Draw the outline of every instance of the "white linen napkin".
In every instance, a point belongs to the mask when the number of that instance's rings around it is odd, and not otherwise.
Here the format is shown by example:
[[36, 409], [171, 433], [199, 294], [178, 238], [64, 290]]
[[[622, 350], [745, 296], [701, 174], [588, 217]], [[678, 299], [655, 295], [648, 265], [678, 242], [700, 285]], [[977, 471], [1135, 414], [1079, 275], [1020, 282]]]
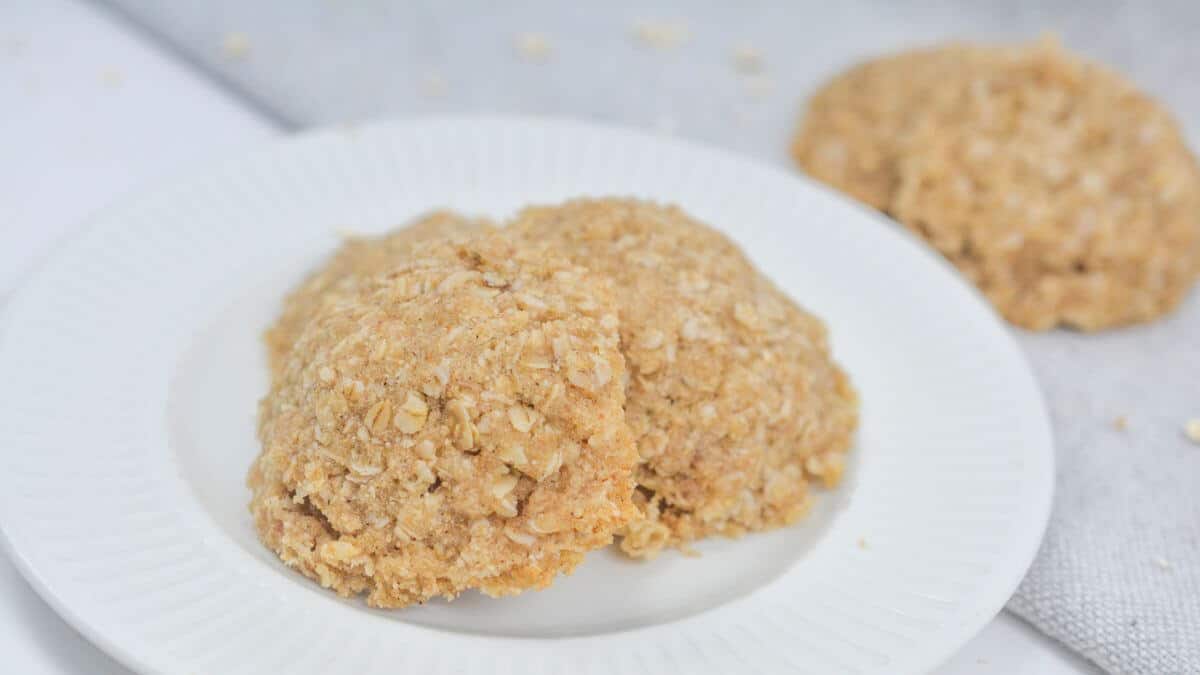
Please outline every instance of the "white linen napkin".
[[1183, 433], [1186, 420], [1200, 417], [1200, 289], [1194, 289], [1178, 314], [1149, 325], [1091, 335], [1060, 331], [1019, 336], [1046, 395], [1055, 428], [1058, 469], [1054, 511], [1040, 554], [1008, 608], [1110, 672], [1149, 674], [1200, 673], [1200, 446]]

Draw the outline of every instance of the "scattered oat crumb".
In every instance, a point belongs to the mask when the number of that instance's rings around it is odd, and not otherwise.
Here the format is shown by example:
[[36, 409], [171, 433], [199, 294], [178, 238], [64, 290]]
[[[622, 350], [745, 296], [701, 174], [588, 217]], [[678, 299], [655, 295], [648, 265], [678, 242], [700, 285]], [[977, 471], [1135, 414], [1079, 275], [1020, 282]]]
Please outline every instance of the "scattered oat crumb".
[[1126, 431], [1128, 428], [1128, 418], [1124, 415], [1120, 415], [1115, 418], [1112, 423], [1114, 429], [1118, 431]]
[[553, 56], [554, 50], [553, 46], [545, 35], [537, 33], [525, 33], [517, 36], [515, 43], [516, 50], [523, 59], [532, 62], [546, 62]]
[[641, 20], [634, 23], [632, 30], [633, 36], [644, 45], [655, 49], [666, 50], [678, 47], [689, 39], [690, 33], [686, 24], [681, 21], [663, 21]]
[[764, 75], [759, 74], [747, 77], [745, 81], [745, 86], [747, 94], [752, 98], [756, 100], [761, 100], [770, 96], [774, 90], [774, 83], [772, 79]]
[[745, 46], [739, 46], [734, 49], [733, 56], [733, 63], [735, 68], [740, 72], [748, 74], [762, 72], [764, 65], [764, 61], [761, 52], [753, 47]]
[[857, 541], [858, 547], [863, 550], [867, 550], [869, 547], [868, 543], [865, 537], [860, 537]]
[[251, 45], [247, 35], [240, 32], [230, 32], [225, 35], [223, 42], [223, 51], [226, 57], [233, 60], [240, 60], [246, 58], [249, 54]]
[[1154, 558], [1154, 562], [1159, 568], [1164, 570], [1168, 570], [1172, 568], [1172, 564], [1167, 560], [1160, 556]]
[[444, 77], [436, 73], [429, 73], [422, 79], [421, 86], [422, 91], [425, 96], [431, 98], [439, 98], [445, 96], [448, 90], [448, 86]]
[[1200, 418], [1193, 418], [1186, 422], [1184, 429], [1185, 435], [1192, 441], [1196, 443], [1200, 443]]
[[989, 663], [988, 659], [981, 657], [976, 659], [976, 663], [979, 665], [985, 665]]
[[102, 84], [108, 87], [114, 88], [118, 87], [123, 83], [124, 77], [120, 71], [114, 68], [106, 68], [101, 71], [99, 76]]

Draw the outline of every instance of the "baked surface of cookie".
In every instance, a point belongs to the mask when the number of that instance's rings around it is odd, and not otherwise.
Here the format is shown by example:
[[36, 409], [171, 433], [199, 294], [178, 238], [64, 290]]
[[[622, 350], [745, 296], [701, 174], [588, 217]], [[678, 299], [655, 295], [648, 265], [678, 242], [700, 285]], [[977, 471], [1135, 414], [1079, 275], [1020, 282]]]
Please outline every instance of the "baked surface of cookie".
[[1020, 46], [951, 45], [883, 58], [854, 67], [822, 88], [812, 99], [792, 149], [795, 159], [809, 174], [889, 214], [929, 242], [978, 286], [1009, 321], [1034, 330], [1062, 325], [1091, 330], [1150, 320], [1175, 308], [1200, 273], [1200, 171], [1172, 115], [1117, 74], [1067, 53], [1053, 39]]
[[625, 368], [619, 348], [616, 305], [608, 283], [541, 246], [490, 232], [473, 238], [417, 244], [403, 262], [326, 300], [305, 323], [260, 410], [262, 450], [249, 475], [255, 524], [261, 539], [289, 565], [343, 595], [366, 593], [371, 606], [396, 607], [476, 588], [494, 597], [547, 586], [558, 573], [570, 573], [586, 551], [611, 543], [614, 532], [637, 513], [631, 499], [636, 452], [623, 413]]
[[266, 332], [264, 338], [267, 345], [269, 367], [274, 375], [281, 371], [289, 351], [307, 322], [324, 304], [349, 291], [356, 279], [380, 273], [401, 262], [417, 243], [443, 237], [467, 235], [488, 227], [485, 221], [469, 218], [450, 211], [441, 210], [429, 213], [404, 226], [378, 237], [349, 236], [334, 254], [285, 297], [281, 314]]

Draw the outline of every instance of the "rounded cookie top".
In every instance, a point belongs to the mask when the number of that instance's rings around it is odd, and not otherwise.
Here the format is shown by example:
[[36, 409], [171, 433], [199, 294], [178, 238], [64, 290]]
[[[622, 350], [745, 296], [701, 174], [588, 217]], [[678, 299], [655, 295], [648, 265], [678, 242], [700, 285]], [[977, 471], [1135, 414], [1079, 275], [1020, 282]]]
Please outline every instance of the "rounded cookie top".
[[675, 208], [628, 200], [579, 200], [559, 206], [527, 208], [509, 228], [534, 241], [548, 242], [576, 262], [612, 279], [621, 311], [621, 341], [628, 368], [626, 419], [640, 449], [637, 499], [644, 515], [623, 532], [622, 548], [632, 555], [651, 556], [661, 549], [713, 534], [733, 535], [790, 523], [803, 515], [809, 504], [808, 481], [837, 483], [856, 420], [856, 398], [844, 374], [831, 359], [822, 322], [802, 310], [756, 271], [733, 242]]
[[610, 543], [614, 532], [636, 513], [631, 500], [636, 452], [623, 417], [625, 364], [620, 353], [615, 305], [608, 284], [538, 245], [523, 243], [495, 233], [459, 241], [446, 240], [415, 246], [409, 260], [383, 275], [364, 279], [343, 296], [322, 306], [302, 330], [285, 368], [260, 406], [262, 453], [251, 470], [252, 508], [260, 537], [290, 565], [344, 595], [366, 592], [372, 606], [395, 607], [476, 588], [495, 596], [548, 585], [557, 573], [571, 571], [587, 551]]
[[1200, 271], [1200, 170], [1169, 113], [1116, 74], [1068, 54], [1052, 40], [1016, 47], [950, 46], [889, 57], [858, 66], [830, 83], [813, 98], [792, 152], [808, 173], [892, 215], [932, 244], [964, 272], [1012, 323], [1036, 330], [1063, 325], [1090, 330], [1152, 319], [1176, 307]]
[[444, 237], [469, 235], [487, 227], [486, 222], [448, 211], [436, 211], [427, 214], [391, 232], [378, 237], [360, 236], [348, 237], [334, 254], [285, 297], [281, 314], [265, 333], [264, 338], [267, 345], [269, 367], [274, 375], [283, 370], [288, 354], [306, 323], [322, 305], [338, 295], [346, 293], [355, 279], [384, 272], [403, 260], [417, 243]]

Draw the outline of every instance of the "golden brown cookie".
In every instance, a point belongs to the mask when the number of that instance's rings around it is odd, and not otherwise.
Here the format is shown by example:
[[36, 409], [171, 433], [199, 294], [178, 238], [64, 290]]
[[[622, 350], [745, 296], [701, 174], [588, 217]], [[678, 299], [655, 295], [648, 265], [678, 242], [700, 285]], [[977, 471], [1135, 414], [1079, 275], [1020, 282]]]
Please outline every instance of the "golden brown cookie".
[[474, 587], [494, 597], [547, 586], [558, 573], [569, 573], [589, 550], [611, 543], [614, 532], [637, 513], [631, 499], [636, 452], [623, 415], [625, 367], [619, 348], [615, 304], [608, 283], [540, 246], [489, 233], [465, 240], [443, 240], [416, 245], [404, 262], [382, 275], [364, 278], [334, 303], [324, 303], [302, 329], [284, 369], [259, 407], [262, 453], [251, 469], [252, 511], [260, 537], [284, 562], [341, 594], [367, 593], [371, 606], [398, 607], [440, 595], [449, 598]]
[[273, 376], [282, 371], [288, 352], [306, 323], [324, 303], [333, 301], [353, 284], [355, 279], [383, 272], [404, 259], [415, 244], [435, 238], [471, 234], [488, 226], [485, 221], [468, 218], [450, 211], [436, 211], [421, 217], [409, 224], [379, 237], [352, 236], [346, 239], [338, 250], [326, 262], [286, 296], [281, 314], [264, 335], [268, 351], [268, 363]]
[[644, 517], [627, 526], [621, 546], [630, 555], [651, 557], [663, 548], [715, 534], [734, 535], [793, 523], [810, 508], [810, 481], [830, 486], [837, 484], [856, 423], [857, 401], [845, 374], [831, 361], [825, 327], [767, 281], [728, 239], [677, 209], [635, 200], [577, 200], [560, 206], [529, 208], [509, 227], [532, 241], [548, 242], [578, 263], [613, 280], [620, 309], [621, 342], [628, 369], [626, 418], [640, 452], [637, 500]]
[[1013, 324], [1040, 330], [1062, 325], [1091, 330], [1150, 320], [1175, 308], [1200, 272], [1200, 170], [1171, 115], [1117, 74], [1067, 53], [1052, 39], [1008, 47], [953, 45], [907, 53], [862, 64], [833, 80], [813, 97], [792, 151], [807, 173], [888, 213], [927, 240], [964, 272]]

